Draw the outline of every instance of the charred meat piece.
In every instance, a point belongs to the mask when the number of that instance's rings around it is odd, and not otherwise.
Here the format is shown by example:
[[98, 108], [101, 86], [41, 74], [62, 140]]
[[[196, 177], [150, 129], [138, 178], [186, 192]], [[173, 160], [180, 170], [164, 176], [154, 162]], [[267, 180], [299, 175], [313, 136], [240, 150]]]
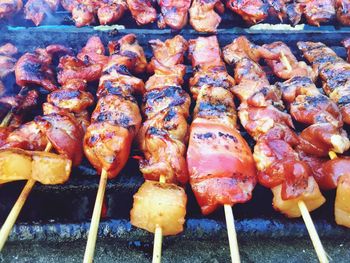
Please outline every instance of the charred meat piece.
[[303, 9], [301, 4], [294, 2], [290, 3], [289, 2], [286, 6], [286, 11], [288, 19], [294, 27], [296, 25], [301, 21], [303, 13]]
[[336, 15], [335, 4], [334, 0], [303, 0], [299, 2], [302, 7], [303, 13], [306, 18], [307, 22], [311, 25], [320, 26], [320, 24], [329, 22], [334, 20]]
[[23, 4], [22, 0], [2, 0], [0, 3], [0, 19], [7, 17], [9, 17], [15, 14], [21, 10], [23, 6]]
[[17, 62], [15, 67], [16, 83], [20, 86], [31, 86], [33, 85], [40, 86], [49, 91], [55, 90], [58, 88], [56, 84], [54, 72], [52, 66], [52, 58], [55, 53], [70, 53], [71, 51], [63, 46], [57, 45], [52, 45], [44, 49], [39, 48], [33, 53], [25, 53]]
[[269, 9], [268, 11], [269, 15], [279, 18], [280, 21], [283, 22], [283, 20], [287, 15], [287, 3], [290, 1], [282, 0], [267, 0], [268, 6], [269, 4]]
[[40, 25], [46, 16], [50, 16], [52, 12], [56, 11], [57, 8], [59, 3], [59, 0], [28, 0], [24, 8], [25, 18], [29, 20], [32, 20], [33, 22], [36, 26]]
[[72, 12], [72, 18], [74, 21], [76, 26], [79, 27], [94, 24], [96, 20], [95, 19], [96, 10], [97, 10], [94, 5], [89, 5], [88, 3], [84, 4], [85, 3], [80, 3], [76, 5], [74, 5], [74, 6], [71, 12]]
[[87, 129], [84, 139], [84, 148], [85, 154], [96, 170], [100, 172], [104, 169], [107, 173], [109, 178], [113, 178], [117, 176], [128, 160], [132, 141], [136, 135], [141, 125], [141, 117], [136, 99], [131, 95], [138, 92], [144, 93], [144, 86], [142, 80], [132, 76], [129, 70], [135, 72], [140, 72], [146, 68], [146, 59], [142, 49], [136, 40], [136, 36], [131, 34], [125, 36], [117, 42], [109, 43], [110, 53], [109, 61], [104, 68], [104, 73], [100, 80], [98, 94], [99, 100], [91, 118], [91, 124]]
[[219, 14], [223, 14], [224, 10], [224, 4], [219, 0], [194, 0], [189, 10], [190, 18], [190, 24], [196, 31], [201, 32], [212, 33], [216, 32], [217, 28], [221, 22], [221, 18]]
[[345, 123], [350, 123], [350, 64], [344, 61], [344, 60], [337, 56], [335, 52], [322, 43], [306, 42], [298, 42], [298, 48], [303, 52], [304, 56], [312, 65], [318, 69], [320, 77], [323, 83], [323, 89], [328, 96], [335, 102], [337, 103], [341, 111]]
[[154, 55], [150, 64], [151, 70], [154, 74], [146, 83], [146, 92], [144, 95], [142, 111], [145, 117], [145, 120], [139, 132], [137, 141], [144, 155], [144, 159], [140, 161], [140, 169], [145, 179], [158, 181], [162, 175], [167, 183], [185, 184], [188, 180], [188, 175], [185, 157], [189, 128], [187, 122], [189, 116], [190, 96], [181, 88], [186, 67], [182, 64], [184, 54], [187, 49], [187, 42], [181, 36], [177, 36], [164, 42], [158, 40], [154, 40], [150, 42], [152, 46]]
[[350, 26], [350, 1], [348, 0], [335, 0], [336, 10], [336, 15], [338, 22], [345, 26]]
[[60, 2], [63, 8], [69, 12], [73, 12], [72, 11], [75, 6], [79, 4], [79, 0], [61, 0]]
[[266, 19], [268, 15], [269, 6], [267, 2], [263, 0], [229, 0], [227, 3], [227, 7], [239, 15], [250, 25], [258, 23]]
[[188, 17], [188, 11], [192, 2], [189, 0], [180, 1], [176, 0], [158, 0], [158, 3], [161, 9], [161, 14], [158, 22], [158, 26], [161, 28], [165, 28], [167, 26], [171, 27], [172, 29], [179, 30], [183, 28], [187, 23]]
[[15, 64], [17, 60], [11, 56], [15, 55], [18, 52], [16, 47], [13, 45], [9, 43], [8, 43], [1, 46], [0, 47], [0, 79], [4, 78], [9, 74], [14, 71]]
[[157, 14], [156, 10], [153, 6], [151, 0], [127, 0], [127, 4], [130, 11], [133, 17], [137, 23], [139, 25], [143, 25], [147, 24], [152, 23], [157, 20]]
[[111, 0], [105, 1], [107, 0], [103, 1], [102, 1], [101, 5], [99, 8], [97, 12], [97, 16], [99, 20], [100, 24], [104, 25], [108, 24], [112, 24], [118, 21], [124, 14], [126, 10], [128, 10], [127, 4], [125, 0]]
[[102, 66], [103, 67], [108, 62], [108, 58], [105, 54], [105, 49], [103, 44], [100, 38], [96, 36], [90, 37], [86, 44], [77, 56], [79, 59], [85, 62], [88, 62], [92, 64], [98, 64]]

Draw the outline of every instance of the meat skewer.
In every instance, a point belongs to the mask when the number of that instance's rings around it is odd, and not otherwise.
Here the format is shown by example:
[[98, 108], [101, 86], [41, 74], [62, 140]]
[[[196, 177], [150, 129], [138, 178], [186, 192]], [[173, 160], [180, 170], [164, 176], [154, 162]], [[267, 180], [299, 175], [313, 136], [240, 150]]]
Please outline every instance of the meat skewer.
[[[30, 192], [37, 181], [46, 184], [61, 184], [67, 181], [69, 177], [72, 165], [76, 166], [81, 162], [82, 156], [82, 146], [84, 130], [83, 122], [78, 119], [85, 115], [86, 108], [93, 104], [93, 98], [90, 93], [83, 91], [82, 85], [74, 85], [82, 90], [74, 90], [70, 82], [86, 84], [87, 80], [83, 79], [81, 74], [79, 78], [70, 78], [68, 82], [59, 82], [63, 85], [61, 89], [57, 89], [51, 92], [48, 96], [47, 102], [43, 106], [44, 116], [38, 116], [32, 121], [21, 126], [12, 132], [7, 136], [6, 141], [0, 148], [9, 150], [2, 152], [4, 156], [0, 161], [5, 162], [11, 162], [11, 158], [6, 160], [6, 153], [19, 162], [19, 166], [29, 166], [28, 170], [33, 173], [24, 178], [10, 178], [13, 174], [7, 170], [9, 180], [27, 180], [27, 182], [4, 224], [0, 232], [0, 250], [2, 249], [13, 226]], [[39, 70], [33, 72], [29, 70], [27, 65], [31, 65], [33, 61], [37, 61], [35, 56], [30, 56], [26, 53], [16, 66], [17, 76], [27, 76], [16, 80], [27, 84], [32, 83], [28, 74], [32, 73], [32, 78], [36, 80], [41, 79], [43, 72]], [[39, 169], [41, 161], [43, 168], [38, 171], [31, 169], [30, 164], [26, 163], [23, 159], [26, 155], [33, 156], [34, 163], [39, 161]], [[66, 50], [68, 49], [60, 46], [52, 45], [45, 49]], [[40, 151], [44, 150], [45, 153], [37, 152], [32, 153], [18, 150], [13, 148], [21, 148], [25, 150]], [[59, 155], [49, 153], [53, 148]], [[48, 69], [49, 64], [47, 63], [44, 68]], [[94, 51], [89, 49], [92, 56]], [[41, 63], [41, 69], [45, 63]], [[2, 173], [2, 177], [5, 177], [5, 173]], [[42, 61], [51, 60], [47, 58]], [[63, 80], [62, 76], [59, 80]], [[37, 156], [41, 156], [41, 160]]]
[[[347, 97], [350, 91], [350, 65], [336, 55], [334, 51], [321, 43], [303, 42], [299, 42], [298, 47], [303, 51], [304, 57], [318, 69], [320, 77], [323, 83], [323, 88], [325, 92], [334, 102], [338, 103], [342, 114], [340, 116], [345, 123], [349, 124], [349, 104], [347, 100]], [[320, 182], [325, 189], [332, 189], [337, 188], [337, 192], [335, 202], [335, 221], [339, 224], [345, 226], [350, 227], [350, 219], [349, 221], [350, 210], [348, 206], [348, 193], [350, 192], [349, 179], [347, 172], [350, 167], [350, 160], [346, 157], [341, 157], [337, 158], [337, 154], [331, 150], [329, 153], [330, 161], [324, 161], [323, 165], [318, 165], [319, 160], [310, 160], [310, 162], [316, 163], [316, 173], [319, 178]]]
[[23, 4], [22, 0], [2, 0], [0, 4], [0, 19], [9, 17], [17, 13], [22, 9], [23, 5]]
[[131, 75], [130, 71], [137, 73], [141, 73], [145, 70], [147, 63], [143, 50], [137, 41], [135, 35], [130, 34], [125, 36], [118, 41], [113, 41], [109, 43], [109, 55], [108, 63], [104, 66], [97, 93], [98, 101], [97, 105], [91, 117], [91, 123], [87, 129], [84, 139], [84, 151], [86, 156], [90, 162], [101, 175], [97, 196], [92, 217], [88, 239], [84, 257], [84, 263], [93, 261], [94, 253], [104, 194], [108, 178], [111, 179], [116, 177], [125, 165], [128, 159], [132, 142], [139, 129], [141, 122], [141, 117], [138, 106], [133, 94], [144, 94], [144, 84], [142, 80]]
[[231, 90], [235, 83], [234, 79], [227, 73], [225, 65], [222, 59], [218, 42], [216, 37], [201, 37], [189, 41], [189, 55], [195, 74], [190, 80], [190, 85], [193, 98], [197, 100], [190, 132], [190, 139], [187, 154], [187, 160], [190, 177], [190, 184], [203, 214], [209, 214], [219, 207], [224, 206], [225, 215], [227, 226], [232, 262], [240, 262], [237, 239], [234, 224], [234, 220], [231, 206], [238, 203], [244, 203], [251, 199], [253, 189], [257, 181], [255, 164], [250, 148], [239, 132], [236, 121], [237, 117]]
[[162, 236], [175, 235], [182, 231], [185, 220], [187, 197], [183, 188], [188, 180], [187, 166], [185, 157], [189, 131], [187, 122], [191, 100], [189, 96], [181, 87], [186, 70], [186, 66], [182, 64], [187, 47], [187, 41], [182, 37], [178, 35], [165, 41], [155, 40], [149, 41], [153, 49], [154, 56], [148, 67], [148, 71], [153, 74], [146, 83], [142, 109], [145, 119], [139, 132], [137, 140], [140, 148], [144, 154], [144, 158], [140, 162], [140, 169], [143, 174], [145, 181], [134, 196], [134, 203], [130, 215], [131, 224], [151, 232], [155, 234], [153, 256], [153, 262], [160, 262], [161, 256]]
[[233, 89], [234, 94], [239, 98], [241, 102], [238, 115], [243, 126], [256, 142], [253, 155], [257, 166], [259, 182], [272, 190], [274, 196], [273, 201], [273, 207], [289, 217], [297, 217], [302, 216], [304, 220], [317, 254], [321, 262], [329, 262], [311, 219], [309, 212], [321, 206], [325, 201], [307, 163], [299, 158], [295, 148], [299, 144], [299, 140], [293, 130], [293, 125], [290, 115], [283, 112], [283, 105], [280, 92], [275, 87], [270, 85], [265, 73], [257, 63], [261, 58], [270, 59], [278, 59], [280, 55], [251, 43], [244, 37], [239, 37], [223, 49], [225, 61], [235, 67], [235, 79], [238, 84]]

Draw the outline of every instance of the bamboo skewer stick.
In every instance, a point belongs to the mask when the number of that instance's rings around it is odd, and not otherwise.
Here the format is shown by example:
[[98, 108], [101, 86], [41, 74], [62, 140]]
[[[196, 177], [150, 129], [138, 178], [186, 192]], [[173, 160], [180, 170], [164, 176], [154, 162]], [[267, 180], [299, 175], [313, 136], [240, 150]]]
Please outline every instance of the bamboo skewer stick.
[[[162, 228], [158, 225], [157, 224], [155, 231], [154, 239], [153, 254], [152, 263], [159, 263], [161, 262], [162, 246], [162, 239], [163, 237], [162, 232]], [[165, 176], [161, 175], [159, 179], [160, 184], [161, 183], [165, 183]]]
[[[2, 121], [0, 125], [0, 127], [7, 127], [9, 125], [14, 113], [13, 114], [14, 108], [15, 107], [12, 107]], [[18, 94], [19, 96], [24, 91], [26, 87], [22, 87]]]
[[98, 190], [96, 199], [93, 212], [92, 218], [89, 231], [87, 243], [84, 256], [84, 263], [92, 263], [93, 261], [96, 243], [97, 238], [98, 230], [101, 214], [105, 191], [107, 183], [108, 177], [107, 171], [103, 169], [101, 175]]
[[226, 222], [230, 249], [231, 259], [232, 263], [239, 263], [240, 261], [240, 257], [238, 245], [237, 236], [234, 223], [234, 218], [231, 206], [226, 204], [224, 207]]
[[283, 51], [280, 52], [281, 57], [281, 61], [284, 66], [287, 70], [288, 72], [292, 71], [292, 68], [288, 60]]
[[[6, 242], [11, 231], [18, 217], [21, 210], [25, 203], [30, 193], [36, 182], [35, 180], [31, 179], [29, 179], [23, 189], [21, 193], [13, 207], [10, 212], [0, 231], [0, 252], [2, 251], [3, 247]], [[52, 145], [49, 141], [45, 149], [45, 152], [49, 152], [52, 148]]]
[[320, 263], [328, 263], [329, 261], [326, 253], [321, 242], [316, 229], [313, 223], [312, 219], [308, 210], [304, 202], [305, 201], [298, 201], [298, 206], [300, 210], [307, 229], [314, 247], [318, 257]]

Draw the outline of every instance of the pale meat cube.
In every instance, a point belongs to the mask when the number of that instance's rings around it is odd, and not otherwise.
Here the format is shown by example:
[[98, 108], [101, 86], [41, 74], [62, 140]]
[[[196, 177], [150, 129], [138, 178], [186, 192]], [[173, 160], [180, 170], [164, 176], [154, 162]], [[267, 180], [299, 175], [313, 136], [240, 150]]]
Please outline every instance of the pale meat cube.
[[10, 182], [11, 181], [24, 180], [28, 180], [31, 176], [31, 169], [32, 159], [30, 154], [23, 150], [19, 149], [12, 149], [10, 150], [0, 150], [0, 183]]
[[173, 184], [155, 182], [153, 181], [145, 181], [145, 182], [134, 196], [134, 200], [133, 207], [130, 213], [131, 224], [135, 226], [146, 230], [150, 232], [154, 233], [157, 225], [161, 227], [163, 236], [171, 235], [175, 235], [183, 231], [183, 226], [185, 221], [187, 197], [183, 188], [177, 186]]
[[297, 198], [292, 199], [288, 200], [282, 200], [281, 193], [282, 185], [277, 186], [271, 189], [274, 195], [273, 200], [273, 206], [275, 210], [279, 211], [285, 215], [290, 218], [300, 217], [301, 213], [298, 205], [298, 201], [303, 200], [305, 204], [308, 209], [308, 211], [312, 211], [320, 207], [325, 201], [325, 199], [320, 191], [318, 186], [314, 178], [310, 175], [308, 182], [308, 187], [302, 195]]
[[33, 152], [32, 173], [32, 179], [33, 179], [43, 184], [62, 184], [68, 180], [71, 170], [72, 163], [70, 159], [56, 154], [45, 152]]
[[336, 193], [335, 206], [335, 220], [337, 224], [350, 228], [350, 176], [348, 175], [342, 175], [338, 180], [338, 184]]

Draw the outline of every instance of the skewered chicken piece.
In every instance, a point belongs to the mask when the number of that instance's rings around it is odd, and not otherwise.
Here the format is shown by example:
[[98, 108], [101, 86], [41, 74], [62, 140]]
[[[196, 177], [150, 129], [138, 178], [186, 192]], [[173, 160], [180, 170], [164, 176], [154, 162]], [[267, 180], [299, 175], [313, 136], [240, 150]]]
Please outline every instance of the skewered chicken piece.
[[[337, 153], [342, 153], [349, 149], [350, 143], [346, 131], [342, 129], [343, 123], [341, 114], [336, 104], [326, 96], [320, 93], [314, 83], [317, 76], [313, 70], [303, 62], [298, 62], [296, 58], [292, 53], [288, 46], [282, 42], [276, 42], [262, 46], [265, 48], [277, 54], [283, 54], [284, 64], [282, 60], [266, 60], [267, 64], [271, 67], [273, 72], [279, 77], [288, 80], [282, 83], [275, 84], [282, 92], [283, 99], [286, 103], [292, 117], [297, 121], [309, 126], [302, 131], [300, 135], [300, 143], [298, 147], [303, 151], [309, 154], [320, 156], [328, 156], [329, 151], [333, 151]], [[289, 65], [288, 70], [284, 65]]]
[[0, 19], [7, 17], [9, 17], [17, 13], [22, 9], [23, 5], [23, 4], [22, 0], [2, 0], [0, 3]]
[[286, 7], [286, 13], [289, 20], [293, 26], [297, 25], [301, 21], [303, 13], [303, 9], [301, 4], [293, 1], [293, 2], [287, 4]]
[[283, 22], [283, 20], [287, 15], [287, 2], [288, 4], [289, 0], [267, 0], [269, 7], [268, 13], [273, 16], [279, 18], [280, 21]]
[[212, 33], [216, 32], [216, 30], [221, 21], [221, 18], [219, 14], [224, 14], [224, 6], [221, 0], [194, 0], [189, 10], [190, 18], [190, 24], [196, 31], [201, 32]]
[[56, 11], [57, 8], [59, 4], [59, 0], [28, 0], [24, 7], [25, 19], [32, 20], [33, 22], [36, 26], [40, 25], [46, 16], [50, 17], [52, 12]]
[[215, 36], [206, 38], [201, 37], [189, 41], [189, 54], [195, 73], [190, 82], [191, 91], [197, 102], [194, 112], [194, 118], [191, 128], [190, 140], [187, 155], [187, 159], [190, 176], [190, 183], [203, 214], [209, 214], [222, 205], [232, 205], [250, 200], [257, 179], [254, 161], [249, 147], [237, 129], [235, 108], [233, 100], [233, 95], [230, 90], [236, 82], [229, 75], [222, 60], [218, 42]]
[[239, 1], [233, 0], [229, 0], [227, 3], [227, 7], [239, 15], [249, 24], [255, 24], [260, 22], [266, 19], [268, 15], [269, 6], [267, 2], [264, 0], [245, 0]]
[[159, 18], [158, 23], [159, 28], [164, 28], [167, 26], [171, 27], [172, 29], [179, 30], [183, 28], [187, 23], [188, 19], [188, 11], [190, 7], [191, 3], [191, 0], [185, 0], [181, 1], [175, 0], [158, 0], [158, 3], [161, 9], [161, 13]]
[[12, 57], [17, 53], [17, 48], [11, 44], [9, 43], [6, 44], [1, 46], [0, 47], [0, 79], [2, 79], [6, 77], [9, 74], [14, 71], [14, 67], [16, 62], [16, 59]]
[[[88, 92], [84, 91], [86, 82], [91, 81], [96, 79], [91, 79], [90, 71], [85, 74], [77, 74], [79, 75], [69, 74], [70, 78], [61, 77], [68, 75], [63, 73], [71, 68], [69, 63], [65, 63], [69, 57], [62, 57], [60, 65], [59, 80], [62, 88], [53, 90], [47, 97], [47, 102], [43, 104], [43, 110], [45, 115], [36, 117], [33, 121], [23, 125], [9, 134], [2, 148], [11, 148], [16, 147], [28, 150], [37, 150], [41, 151], [45, 149], [46, 145], [50, 142], [55, 150], [62, 155], [72, 160], [73, 165], [77, 165], [81, 162], [82, 156], [82, 143], [85, 127], [89, 124], [87, 108], [93, 104], [93, 96]], [[82, 51], [87, 57], [102, 56], [104, 51], [97, 45], [94, 51], [88, 42], [87, 46]], [[47, 47], [44, 53], [45, 55], [47, 50], [57, 50], [56, 45]], [[85, 64], [81, 61], [75, 60], [81, 66], [80, 69], [89, 65]], [[98, 67], [97, 79], [100, 76], [102, 70]], [[58, 50], [66, 50], [66, 48], [60, 46]], [[27, 69], [24, 62], [23, 67]], [[51, 61], [51, 56], [47, 60]], [[95, 37], [93, 41], [97, 41]]]
[[305, 58], [312, 64], [314, 68], [318, 69], [319, 76], [323, 83], [323, 90], [333, 101], [337, 103], [341, 111], [344, 123], [350, 124], [350, 103], [349, 99], [350, 91], [350, 64], [344, 61], [344, 60], [337, 56], [335, 52], [322, 43], [306, 42], [298, 42], [298, 48], [302, 51]]
[[[187, 49], [187, 42], [183, 37], [177, 36], [164, 42], [157, 40], [151, 40], [154, 56], [147, 69], [154, 74], [146, 83], [146, 92], [144, 96], [142, 109], [145, 116], [145, 120], [139, 132], [137, 141], [145, 156], [140, 163], [140, 169], [146, 181], [134, 196], [134, 204], [130, 214], [132, 224], [155, 234], [157, 225], [162, 229], [162, 235], [175, 235], [183, 231], [183, 226], [185, 219], [187, 198], [184, 189], [175, 184], [184, 185], [188, 180], [187, 166], [185, 156], [189, 130], [187, 120], [189, 116], [189, 109], [191, 101], [189, 96], [181, 87], [186, 68], [183, 64], [183, 56]], [[164, 178], [164, 182], [157, 182], [160, 178]]]
[[141, 118], [138, 106], [136, 101], [132, 94], [138, 93], [143, 94], [144, 90], [144, 86], [143, 81], [131, 75], [129, 71], [140, 73], [144, 71], [147, 63], [142, 49], [138, 44], [135, 35], [130, 34], [122, 38], [117, 42], [110, 42], [109, 45], [110, 56], [107, 64], [104, 68], [97, 93], [99, 100], [91, 118], [91, 124], [87, 129], [84, 140], [84, 150], [87, 157], [98, 172], [105, 170], [110, 178], [116, 177], [127, 161], [129, 156], [131, 144], [133, 139], [137, 133], [141, 124]]
[[153, 6], [151, 0], [126, 0], [127, 2], [128, 7], [133, 17], [139, 26], [140, 25], [144, 25], [155, 22], [157, 18], [157, 14], [156, 10]]
[[97, 16], [100, 24], [103, 25], [112, 24], [118, 21], [124, 14], [128, 9], [128, 8], [127, 4], [125, 0], [109, 0], [105, 1], [101, 1], [101, 4], [97, 11]]
[[347, 61], [350, 62], [350, 38], [349, 38], [347, 39], [346, 39], [342, 42], [344, 46], [347, 50], [347, 56], [348, 54]]
[[334, 20], [335, 18], [336, 13], [334, 0], [303, 0], [299, 2], [302, 8], [304, 16], [306, 17], [307, 22], [311, 25], [320, 26], [321, 23], [325, 23]]
[[346, 26], [350, 26], [350, 1], [348, 0], [335, 0], [336, 12], [337, 19], [342, 25]]
[[63, 8], [72, 13], [72, 17], [77, 27], [81, 27], [95, 23], [95, 17], [97, 16], [100, 24], [104, 25], [108, 24], [112, 24], [118, 21], [124, 14], [127, 9], [127, 5], [125, 0], [106, 0], [102, 1], [90, 0], [60, 0]]
[[49, 45], [46, 49], [40, 48], [36, 49], [34, 53], [25, 53], [17, 62], [15, 67], [16, 83], [20, 86], [31, 86], [35, 85], [40, 86], [49, 91], [53, 91], [58, 89], [55, 79], [55, 75], [52, 66], [52, 59], [54, 54], [59, 53], [70, 54], [71, 50], [63, 46], [59, 45]]
[[226, 62], [235, 66], [235, 79], [238, 84], [233, 89], [234, 94], [240, 98], [241, 102], [238, 115], [243, 126], [248, 132], [257, 142], [254, 148], [254, 159], [257, 165], [259, 182], [263, 185], [270, 188], [274, 194], [273, 203], [274, 208], [289, 217], [297, 217], [302, 216], [297, 202], [302, 200], [310, 212], [323, 204], [326, 201], [320, 192], [317, 184], [313, 177], [309, 166], [299, 158], [298, 154], [295, 149], [299, 143], [299, 139], [292, 129], [293, 124], [290, 116], [282, 111], [284, 108], [281, 99], [281, 92], [273, 86], [270, 86], [265, 74], [262, 69], [257, 63], [260, 58], [271, 59], [277, 59], [278, 55], [262, 47], [258, 47], [251, 44], [252, 50], [246, 53], [243, 43], [250, 43], [245, 37], [240, 37], [224, 48], [224, 57]]

